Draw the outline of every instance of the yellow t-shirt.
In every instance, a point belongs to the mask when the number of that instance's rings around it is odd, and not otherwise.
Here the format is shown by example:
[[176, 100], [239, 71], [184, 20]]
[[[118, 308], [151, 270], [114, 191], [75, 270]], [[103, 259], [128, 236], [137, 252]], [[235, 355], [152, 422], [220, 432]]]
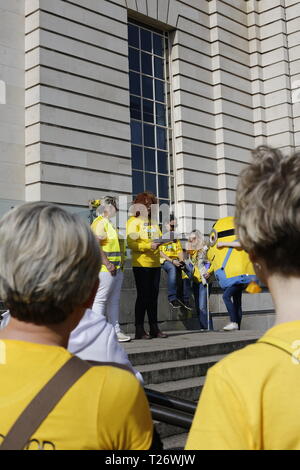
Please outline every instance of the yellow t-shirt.
[[[152, 420], [147, 399], [141, 386], [133, 374], [120, 368], [109, 366], [91, 367], [75, 384], [74, 384], [59, 402], [31, 438], [26, 447], [30, 449], [61, 450], [142, 450], [149, 449], [152, 441]], [[67, 350], [61, 347], [11, 340], [2, 340], [0, 344], [0, 443], [21, 413], [34, 397], [57, 371], [71, 356]]]
[[[177, 241], [167, 243], [160, 246], [160, 251], [162, 252], [167, 256], [172, 259], [178, 259], [179, 254], [183, 252], [181, 244], [179, 240], [175, 240]], [[162, 265], [166, 260], [165, 258], [161, 257], [160, 261]]]
[[160, 259], [159, 248], [155, 250], [151, 250], [151, 245], [154, 240], [160, 238], [162, 234], [158, 225], [151, 225], [147, 220], [140, 217], [131, 217], [127, 222], [127, 244], [132, 253], [132, 267], [160, 267]]
[[[275, 347], [262, 343], [256, 343], [229, 355], [209, 370], [186, 445], [186, 450], [293, 450], [300, 449], [300, 410], [299, 401], [300, 379], [300, 364], [284, 351]], [[295, 348], [295, 353], [300, 359], [300, 320], [277, 325], [269, 330], [263, 337], [266, 341], [270, 337], [284, 341], [290, 348]]]

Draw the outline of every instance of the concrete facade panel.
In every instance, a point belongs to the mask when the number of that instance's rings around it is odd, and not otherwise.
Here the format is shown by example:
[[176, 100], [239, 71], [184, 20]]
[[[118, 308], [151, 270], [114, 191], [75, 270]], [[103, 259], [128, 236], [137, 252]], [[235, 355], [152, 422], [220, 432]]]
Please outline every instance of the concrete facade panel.
[[[40, 11], [40, 28], [65, 36], [106, 49], [113, 49], [121, 54], [127, 55], [127, 42], [124, 38], [127, 32], [126, 28], [125, 24], [119, 33], [119, 24], [117, 30], [115, 28], [116, 25], [112, 28], [114, 35], [81, 25], [73, 22], [68, 19], [65, 19]], [[114, 34], [117, 32], [120, 34], [119, 38]]]
[[[41, 68], [42, 79], [42, 83], [47, 80], [50, 75], [52, 79], [57, 75], [54, 73], [60, 71], [68, 73], [70, 80], [75, 80], [77, 76], [87, 84], [89, 80], [100, 82], [105, 86], [109, 85], [127, 89], [129, 85], [128, 79], [127, 70], [113, 71], [108, 67], [92, 63], [72, 57], [69, 57], [55, 51], [41, 50], [40, 53], [40, 64], [46, 68], [46, 69]], [[56, 69], [54, 72], [45, 67], [51, 67]], [[58, 80], [62, 80], [62, 76], [59, 76]], [[110, 80], [107, 79], [111, 76]], [[81, 90], [84, 91], [85, 87]]]

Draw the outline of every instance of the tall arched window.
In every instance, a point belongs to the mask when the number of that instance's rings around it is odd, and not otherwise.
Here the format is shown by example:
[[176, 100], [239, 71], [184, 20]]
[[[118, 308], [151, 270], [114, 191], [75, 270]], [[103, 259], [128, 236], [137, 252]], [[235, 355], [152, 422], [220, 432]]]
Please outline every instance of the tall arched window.
[[168, 34], [137, 23], [130, 21], [128, 25], [129, 65], [130, 99], [131, 134], [132, 174], [133, 180], [133, 196], [145, 190], [151, 191], [157, 195], [161, 203], [170, 204], [172, 183], [171, 146], [171, 131], [169, 123], [168, 100], [169, 79], [168, 66]]

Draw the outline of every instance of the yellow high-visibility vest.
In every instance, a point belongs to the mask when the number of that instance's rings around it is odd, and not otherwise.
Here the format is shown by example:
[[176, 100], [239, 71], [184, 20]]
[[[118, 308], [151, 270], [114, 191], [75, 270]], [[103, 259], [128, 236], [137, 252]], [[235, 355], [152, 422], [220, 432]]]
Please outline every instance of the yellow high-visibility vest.
[[[117, 230], [109, 220], [102, 216], [98, 216], [93, 222], [91, 226], [92, 231], [97, 235], [97, 226], [100, 222], [106, 235], [105, 239], [101, 240], [100, 244], [103, 251], [107, 257], [110, 262], [115, 265], [117, 269], [120, 269], [122, 264], [122, 256], [120, 243]], [[101, 267], [101, 272], [108, 272], [108, 270], [103, 263]]]

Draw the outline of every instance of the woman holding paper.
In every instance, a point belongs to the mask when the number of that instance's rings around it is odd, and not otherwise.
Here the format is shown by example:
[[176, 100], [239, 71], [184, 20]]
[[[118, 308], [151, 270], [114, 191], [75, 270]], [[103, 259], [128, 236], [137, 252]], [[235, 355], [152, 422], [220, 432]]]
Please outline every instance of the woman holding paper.
[[[127, 223], [127, 243], [132, 253], [132, 264], [137, 290], [137, 297], [135, 307], [135, 322], [136, 330], [135, 339], [167, 338], [166, 334], [159, 330], [157, 322], [157, 311], [160, 277], [160, 256], [159, 247], [162, 242], [158, 240], [162, 235], [157, 221], [155, 218], [155, 208], [157, 201], [155, 195], [149, 192], [144, 192], [136, 196], [132, 210], [132, 215]], [[148, 334], [144, 328], [144, 320], [146, 311], [148, 316], [150, 331]]]

